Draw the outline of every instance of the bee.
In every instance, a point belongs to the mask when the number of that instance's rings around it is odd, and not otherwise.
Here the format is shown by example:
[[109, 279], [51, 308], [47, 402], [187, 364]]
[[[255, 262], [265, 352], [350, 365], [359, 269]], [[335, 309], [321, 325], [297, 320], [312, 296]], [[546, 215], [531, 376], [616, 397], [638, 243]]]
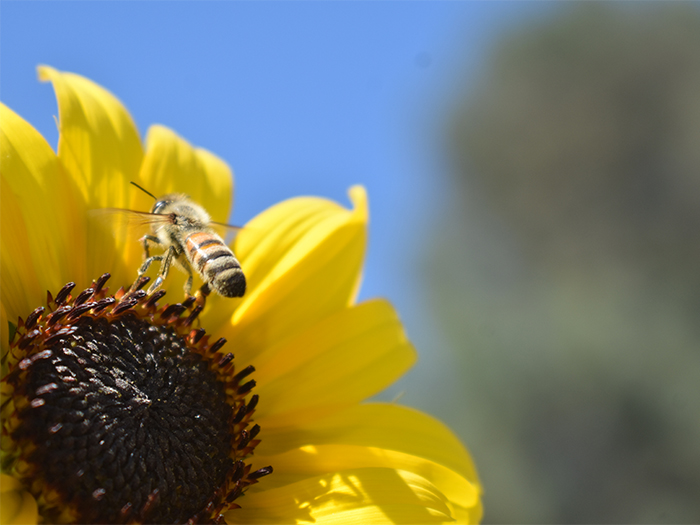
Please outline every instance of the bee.
[[[151, 210], [148, 221], [151, 225], [151, 232], [140, 239], [143, 243], [145, 259], [138, 271], [137, 283], [153, 262], [161, 261], [160, 269], [155, 280], [146, 293], [151, 294], [159, 288], [167, 276], [173, 261], [177, 262], [189, 275], [185, 287], [186, 296], [191, 296], [194, 270], [204, 282], [201, 291], [204, 296], [208, 295], [212, 289], [225, 297], [242, 297], [246, 289], [246, 280], [239, 262], [232, 251], [211, 227], [213, 223], [205, 209], [183, 194], [169, 194], [158, 198], [132, 181], [132, 184], [156, 200]], [[166, 251], [160, 255], [150, 255], [150, 244], [162, 246]]]

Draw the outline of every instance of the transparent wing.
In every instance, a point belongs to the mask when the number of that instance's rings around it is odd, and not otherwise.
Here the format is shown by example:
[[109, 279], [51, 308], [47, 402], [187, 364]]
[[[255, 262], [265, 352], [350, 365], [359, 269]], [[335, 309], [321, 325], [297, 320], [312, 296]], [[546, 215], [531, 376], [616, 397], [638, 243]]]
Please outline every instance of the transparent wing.
[[211, 221], [209, 225], [224, 241], [227, 245], [231, 245], [235, 237], [243, 228], [242, 227]]
[[115, 221], [133, 224], [143, 226], [149, 226], [155, 224], [166, 224], [172, 222], [170, 215], [156, 214], [152, 213], [119, 208], [98, 208], [87, 211], [90, 216], [98, 220], [103, 220], [111, 222]]
[[145, 235], [151, 233], [153, 225], [166, 224], [171, 222], [170, 216], [132, 210], [117, 208], [96, 208], [88, 211], [88, 217], [95, 227], [103, 231], [109, 231], [116, 238], [126, 236], [136, 241]]

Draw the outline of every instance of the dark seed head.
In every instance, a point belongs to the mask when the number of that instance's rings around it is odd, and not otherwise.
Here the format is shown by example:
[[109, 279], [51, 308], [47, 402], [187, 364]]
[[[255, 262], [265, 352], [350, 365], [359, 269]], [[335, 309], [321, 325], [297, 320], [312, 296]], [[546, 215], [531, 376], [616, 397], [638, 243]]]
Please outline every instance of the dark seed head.
[[[72, 286], [63, 287], [46, 316], [42, 307], [31, 313], [11, 349], [12, 361], [2, 383], [11, 391], [12, 417], [2, 421], [3, 438], [7, 435], [16, 446], [10, 460], [30, 466], [17, 476], [39, 500], [43, 519], [50, 522], [67, 519], [84, 523], [180, 523], [219, 520], [223, 511], [238, 506], [231, 503], [262, 475], [259, 470], [251, 475], [243, 460], [252, 452], [260, 427], [255, 425], [248, 429], [257, 396], [246, 406], [245, 396], [255, 383], [238, 384], [250, 371], [236, 375], [231, 359], [213, 351], [203, 330], [190, 331], [192, 312], [179, 303], [157, 312], [155, 302], [142, 291], [106, 297], [105, 276], [73, 300], [69, 297]], [[50, 503], [38, 497], [50, 492], [57, 495]], [[214, 345], [217, 351], [226, 340], [218, 340]]]
[[222, 383], [198, 354], [190, 353], [180, 337], [170, 328], [150, 325], [134, 316], [125, 316], [117, 320], [81, 318], [75, 332], [52, 348], [52, 358], [35, 361], [29, 368], [21, 391], [32, 402], [19, 416], [22, 423], [12, 436], [17, 440], [29, 440], [41, 445], [28, 457], [31, 463], [44, 466], [43, 476], [48, 485], [55, 487], [76, 507], [81, 521], [107, 523], [120, 521], [122, 507], [128, 503], [135, 509], [145, 508], [154, 489], [158, 489], [159, 504], [152, 503], [146, 520], [157, 523], [172, 523], [184, 521], [204, 507], [214, 492], [223, 484], [233, 462], [229, 456], [232, 437], [228, 423], [232, 413]]

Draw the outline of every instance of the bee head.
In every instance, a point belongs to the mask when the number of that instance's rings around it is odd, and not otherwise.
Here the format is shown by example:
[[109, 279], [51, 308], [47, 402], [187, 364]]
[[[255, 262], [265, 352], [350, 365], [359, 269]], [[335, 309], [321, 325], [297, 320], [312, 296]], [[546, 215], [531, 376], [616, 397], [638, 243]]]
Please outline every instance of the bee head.
[[152, 214], [164, 214], [167, 207], [174, 202], [188, 199], [187, 195], [181, 194], [169, 194], [164, 196], [160, 198], [156, 198], [153, 194], [136, 183], [132, 181], [130, 183], [151, 197], [156, 201], [151, 211]]
[[182, 201], [187, 199], [187, 196], [183, 194], [169, 194], [157, 199], [150, 213], [157, 214], [165, 214], [170, 213], [174, 210], [168, 210], [171, 204]]

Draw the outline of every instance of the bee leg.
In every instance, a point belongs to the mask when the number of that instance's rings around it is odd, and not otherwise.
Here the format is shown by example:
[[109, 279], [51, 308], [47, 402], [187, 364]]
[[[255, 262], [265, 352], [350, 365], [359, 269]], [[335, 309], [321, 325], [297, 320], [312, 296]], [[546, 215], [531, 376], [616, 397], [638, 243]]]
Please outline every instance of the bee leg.
[[184, 289], [186, 298], [192, 297], [191, 292], [193, 281], [193, 276], [192, 271], [189, 265], [185, 263], [184, 267], [188, 273], [189, 276], [185, 284]]
[[[129, 291], [134, 292], [140, 279], [154, 261], [162, 261], [164, 257], [163, 255], [155, 255], [157, 256], [148, 257], [139, 269], [137, 278], [132, 285]], [[150, 289], [148, 293], [150, 294]]]
[[154, 256], [149, 258], [142, 267], [142, 270], [145, 265], [147, 270], [146, 262], [150, 265], [151, 260], [162, 260], [161, 267], [158, 276], [148, 290], [147, 292], [148, 296], [158, 289], [162, 284], [169, 271], [170, 266], [173, 258], [176, 254], [176, 250], [173, 246], [169, 246], [167, 253], [163, 256]]
[[211, 289], [208, 283], [204, 283], [196, 294], [196, 302], [203, 308], [205, 305], [207, 296], [211, 293]]
[[155, 244], [161, 244], [160, 240], [156, 236], [146, 234], [139, 241], [143, 241], [143, 245], [144, 249], [145, 259], [150, 259], [150, 252], [149, 241]]

